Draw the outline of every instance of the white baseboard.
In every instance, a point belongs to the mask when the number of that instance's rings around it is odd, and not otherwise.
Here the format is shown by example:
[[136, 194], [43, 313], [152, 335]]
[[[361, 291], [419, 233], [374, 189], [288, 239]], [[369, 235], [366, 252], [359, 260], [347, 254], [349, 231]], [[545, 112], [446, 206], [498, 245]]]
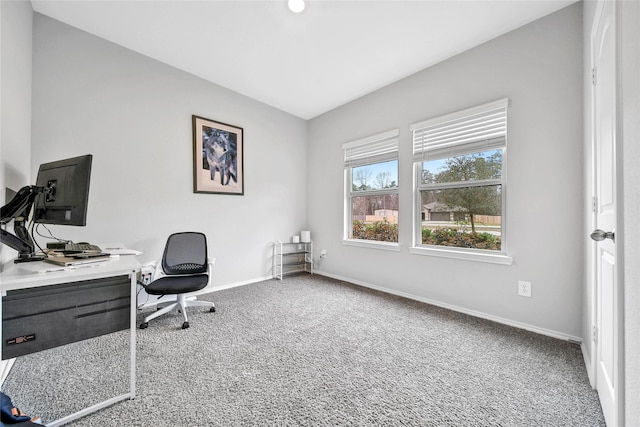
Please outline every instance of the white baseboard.
[[252, 279], [245, 281], [222, 285], [217, 286], [213, 286], [207, 287], [200, 291], [194, 294], [196, 295], [209, 293], [222, 290], [233, 288], [246, 285], [264, 281], [273, 279], [272, 275], [259, 278]]
[[588, 377], [591, 387], [595, 389], [595, 372], [593, 372], [593, 367], [591, 361], [591, 357], [583, 341], [580, 346], [582, 352]]
[[[190, 295], [197, 297], [198, 295], [202, 295], [218, 291], [232, 288], [246, 285], [272, 279], [271, 275], [265, 277], [259, 278], [217, 286], [208, 286], [201, 290], [193, 293]], [[147, 296], [145, 297], [144, 302], [140, 302], [140, 294], [138, 294], [138, 302], [137, 306], [138, 310], [144, 309], [155, 306], [159, 304], [175, 301], [176, 299], [175, 295], [167, 295], [158, 297], [144, 293], [142, 294]]]
[[[458, 312], [525, 330], [558, 339], [569, 341], [580, 345], [583, 349], [584, 355], [584, 348], [581, 337], [574, 336], [560, 332], [508, 319], [474, 310], [407, 293], [384, 287], [374, 285], [361, 281], [324, 272], [318, 270], [314, 270], [314, 274], [320, 275], [351, 283], [360, 286], [399, 296], [421, 302]], [[273, 279], [272, 275], [218, 286], [208, 287], [194, 294], [195, 295], [205, 294]], [[591, 365], [587, 364], [588, 372]], [[585, 361], [587, 361], [587, 356], [585, 353]]]
[[476, 317], [481, 318], [503, 324], [532, 332], [551, 337], [572, 342], [578, 344], [582, 345], [582, 338], [570, 335], [556, 331], [516, 321], [469, 309], [407, 293], [392, 289], [374, 285], [364, 282], [324, 272], [314, 271], [314, 273], [355, 284], [361, 286], [410, 299], [436, 306]]

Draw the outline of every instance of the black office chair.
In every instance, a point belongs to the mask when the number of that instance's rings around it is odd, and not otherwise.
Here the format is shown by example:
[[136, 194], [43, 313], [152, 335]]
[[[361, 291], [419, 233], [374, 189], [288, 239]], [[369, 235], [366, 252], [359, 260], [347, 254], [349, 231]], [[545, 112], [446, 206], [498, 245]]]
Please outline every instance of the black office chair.
[[140, 325], [140, 329], [147, 329], [149, 321], [176, 309], [182, 312], [184, 320], [181, 328], [186, 329], [189, 325], [186, 308], [192, 306], [201, 306], [210, 307], [210, 312], [216, 312], [214, 303], [206, 301], [198, 301], [195, 296], [188, 296], [188, 294], [202, 289], [209, 284], [212, 271], [213, 263], [208, 257], [206, 235], [196, 232], [183, 232], [170, 235], [167, 241], [161, 263], [161, 268], [157, 266], [149, 284], [140, 283], [148, 294], [161, 296], [168, 295], [176, 295], [176, 300], [167, 304], [161, 304], [159, 310], [146, 317]]

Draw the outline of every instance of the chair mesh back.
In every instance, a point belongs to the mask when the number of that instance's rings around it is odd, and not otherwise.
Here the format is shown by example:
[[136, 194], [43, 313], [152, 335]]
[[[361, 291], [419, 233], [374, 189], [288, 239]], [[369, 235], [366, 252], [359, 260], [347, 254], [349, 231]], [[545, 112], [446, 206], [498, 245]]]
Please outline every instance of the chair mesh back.
[[207, 248], [206, 237], [204, 234], [195, 232], [183, 232], [170, 235], [166, 244], [162, 262], [163, 270], [167, 275], [178, 274], [195, 274], [207, 272]]

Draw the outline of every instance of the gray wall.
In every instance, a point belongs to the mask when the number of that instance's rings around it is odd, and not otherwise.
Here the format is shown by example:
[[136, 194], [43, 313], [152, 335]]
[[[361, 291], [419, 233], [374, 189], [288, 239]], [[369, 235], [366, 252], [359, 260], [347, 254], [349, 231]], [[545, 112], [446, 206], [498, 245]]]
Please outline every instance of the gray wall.
[[[32, 54], [32, 9], [29, 1], [0, 1], [0, 158], [0, 206], [5, 205], [5, 190], [7, 186], [15, 191], [30, 183], [31, 129], [31, 88]], [[4, 245], [0, 245], [0, 262], [15, 257], [16, 252]]]
[[[148, 259], [160, 258], [168, 233], [184, 230], [197, 230], [207, 233], [211, 256], [216, 258], [214, 286], [244, 283], [270, 276], [270, 242], [287, 237], [306, 227], [306, 121], [295, 117], [44, 16], [36, 13], [34, 17], [33, 48], [33, 91], [32, 180], [40, 163], [90, 153], [94, 155], [87, 227], [50, 227], [56, 235], [78, 241], [103, 242], [120, 242], [145, 252]], [[245, 128], [245, 196], [193, 194], [192, 114]]]
[[[328, 256], [320, 268], [324, 274], [352, 279], [367, 285], [549, 333], [576, 338], [582, 337], [581, 319], [584, 254], [581, 246], [583, 223], [582, 36], [582, 4], [578, 3], [311, 120], [309, 130], [309, 217], [316, 250], [328, 249]], [[508, 266], [409, 254], [412, 239], [412, 173], [410, 124], [433, 117], [498, 99], [509, 96], [506, 223], [508, 252], [514, 259], [513, 265]], [[343, 223], [343, 169], [341, 144], [394, 128], [400, 128], [400, 253], [342, 245]], [[532, 281], [532, 298], [517, 297], [518, 279]]]

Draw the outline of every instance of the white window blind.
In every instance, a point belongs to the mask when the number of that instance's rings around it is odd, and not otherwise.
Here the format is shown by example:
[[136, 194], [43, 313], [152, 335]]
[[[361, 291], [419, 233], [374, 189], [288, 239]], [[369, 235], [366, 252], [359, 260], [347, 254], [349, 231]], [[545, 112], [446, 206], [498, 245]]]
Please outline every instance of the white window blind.
[[398, 157], [398, 143], [399, 129], [395, 129], [368, 137], [344, 143], [343, 146], [345, 161], [345, 167], [355, 167], [397, 159]]
[[428, 159], [449, 157], [473, 152], [484, 151], [506, 146], [507, 114], [508, 98], [500, 100], [414, 124], [410, 128], [413, 133], [413, 145], [414, 161], [419, 162]]

